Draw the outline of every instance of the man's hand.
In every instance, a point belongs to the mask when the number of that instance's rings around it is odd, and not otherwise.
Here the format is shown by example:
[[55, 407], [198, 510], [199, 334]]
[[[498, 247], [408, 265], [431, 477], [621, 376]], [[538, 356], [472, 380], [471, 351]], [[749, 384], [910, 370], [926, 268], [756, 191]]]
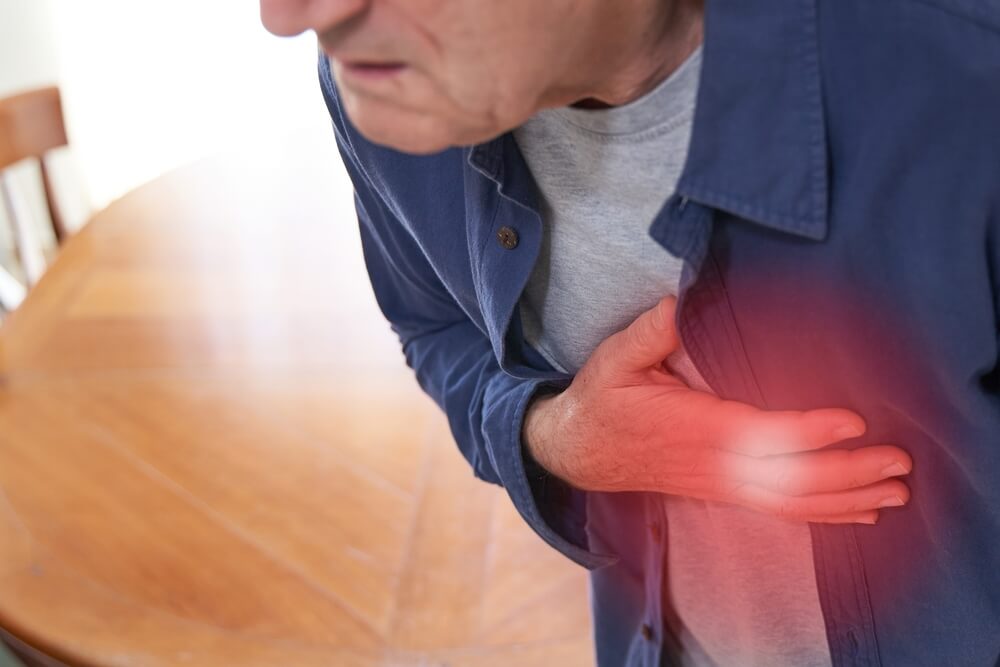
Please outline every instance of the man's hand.
[[563, 394], [540, 397], [531, 403], [525, 422], [525, 446], [542, 467], [580, 489], [602, 491], [651, 491], [738, 504], [766, 513], [795, 520], [838, 523], [876, 523], [879, 507], [903, 504], [910, 499], [907, 485], [893, 477], [908, 473], [913, 465], [908, 453], [892, 445], [875, 445], [852, 450], [822, 450], [826, 445], [863, 434], [866, 425], [856, 413], [841, 409], [769, 412], [692, 389], [666, 369], [664, 361], [679, 345], [673, 322], [676, 299], [667, 296], [625, 329], [602, 341]]

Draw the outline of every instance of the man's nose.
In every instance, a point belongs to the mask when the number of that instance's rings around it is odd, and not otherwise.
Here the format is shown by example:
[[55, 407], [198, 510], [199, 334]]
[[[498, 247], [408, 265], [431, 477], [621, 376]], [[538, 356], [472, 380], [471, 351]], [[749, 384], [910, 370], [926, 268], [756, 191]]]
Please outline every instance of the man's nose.
[[261, 22], [268, 31], [279, 36], [294, 36], [311, 29], [321, 34], [348, 20], [365, 9], [370, 0], [260, 0], [260, 10]]

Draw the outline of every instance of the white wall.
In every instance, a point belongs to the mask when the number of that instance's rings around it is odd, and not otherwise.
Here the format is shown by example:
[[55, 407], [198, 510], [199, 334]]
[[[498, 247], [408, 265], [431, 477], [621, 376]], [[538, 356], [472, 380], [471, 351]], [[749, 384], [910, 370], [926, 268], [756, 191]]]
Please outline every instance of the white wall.
[[[60, 84], [71, 148], [56, 169], [60, 187], [68, 190], [71, 224], [78, 224], [88, 203], [98, 209], [137, 186], [177, 166], [233, 148], [245, 149], [259, 142], [297, 140], [331, 141], [332, 136], [316, 77], [316, 45], [312, 34], [284, 40], [268, 34], [260, 24], [255, 0], [0, 0], [0, 96], [34, 85]], [[82, 192], [73, 192], [73, 182], [82, 186]]]
[[0, 97], [22, 89], [53, 83], [58, 75], [54, 46], [52, 42], [49, 15], [49, 0], [0, 0]]
[[97, 207], [171, 168], [235, 146], [278, 140], [292, 130], [317, 130], [331, 137], [315, 74], [316, 44], [311, 34], [284, 40], [269, 35], [259, 23], [257, 2], [247, 0], [50, 0], [53, 33], [71, 140]]

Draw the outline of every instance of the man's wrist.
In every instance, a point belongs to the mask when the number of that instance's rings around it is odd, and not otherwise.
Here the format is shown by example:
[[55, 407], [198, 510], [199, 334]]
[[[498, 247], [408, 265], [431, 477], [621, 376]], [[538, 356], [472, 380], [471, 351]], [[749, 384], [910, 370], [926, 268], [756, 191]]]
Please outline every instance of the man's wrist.
[[522, 446], [525, 469], [528, 476], [538, 479], [553, 473], [545, 464], [548, 459], [546, 455], [550, 450], [551, 440], [552, 435], [555, 431], [552, 426], [552, 420], [557, 407], [555, 402], [558, 398], [560, 390], [550, 387], [546, 387], [539, 390], [531, 400], [526, 411], [522, 433]]

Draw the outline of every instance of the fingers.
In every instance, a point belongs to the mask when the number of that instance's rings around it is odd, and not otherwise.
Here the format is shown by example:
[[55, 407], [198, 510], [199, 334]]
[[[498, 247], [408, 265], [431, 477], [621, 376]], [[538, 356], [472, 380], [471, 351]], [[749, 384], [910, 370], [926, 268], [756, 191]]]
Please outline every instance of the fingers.
[[768, 457], [751, 457], [716, 449], [702, 450], [694, 446], [686, 463], [668, 471], [671, 482], [664, 492], [708, 500], [737, 504], [764, 513], [789, 520], [831, 523], [876, 523], [879, 508], [903, 505], [910, 500], [909, 488], [896, 477], [909, 473], [913, 463], [906, 452], [895, 446], [876, 445], [853, 450], [829, 450]]
[[674, 321], [676, 299], [670, 295], [662, 299], [652, 308], [639, 315], [628, 327], [607, 338], [601, 345], [602, 352], [612, 372], [635, 372], [659, 364], [677, 348], [678, 342]]
[[805, 411], [763, 411], [739, 402], [721, 400], [714, 421], [718, 446], [728, 450], [751, 456], [767, 456], [819, 449], [830, 444], [862, 435], [866, 428], [864, 420], [852, 411], [834, 408]]
[[912, 460], [906, 452], [898, 447], [886, 445], [875, 445], [852, 450], [834, 449], [765, 457], [739, 457], [732, 460], [726, 473], [778, 493], [795, 496], [840, 491], [867, 486], [887, 478], [908, 474], [912, 468]]
[[796, 520], [813, 520], [817, 517], [840, 515], [847, 513], [863, 512], [904, 505], [910, 498], [909, 488], [899, 480], [891, 479], [865, 487], [834, 493], [824, 493], [801, 496], [789, 496], [774, 492], [752, 484], [742, 484], [734, 487], [723, 501], [742, 505], [778, 517]]
[[891, 445], [876, 445], [853, 450], [829, 450], [768, 457], [751, 457], [718, 450], [711, 450], [692, 455], [692, 461], [681, 470], [671, 471], [677, 483], [687, 488], [714, 487], [726, 491], [724, 485], [751, 484], [783, 495], [794, 496], [838, 492], [868, 486], [882, 480], [908, 474], [912, 469], [912, 461], [905, 451]]
[[660, 492], [709, 501], [733, 504], [789, 521], [827, 523], [862, 523], [873, 524], [877, 522], [880, 509], [904, 505], [910, 498], [908, 487], [897, 480], [848, 491], [804, 496], [786, 496], [743, 481], [734, 481], [716, 476], [710, 479], [689, 480], [682, 486], [671, 484]]

